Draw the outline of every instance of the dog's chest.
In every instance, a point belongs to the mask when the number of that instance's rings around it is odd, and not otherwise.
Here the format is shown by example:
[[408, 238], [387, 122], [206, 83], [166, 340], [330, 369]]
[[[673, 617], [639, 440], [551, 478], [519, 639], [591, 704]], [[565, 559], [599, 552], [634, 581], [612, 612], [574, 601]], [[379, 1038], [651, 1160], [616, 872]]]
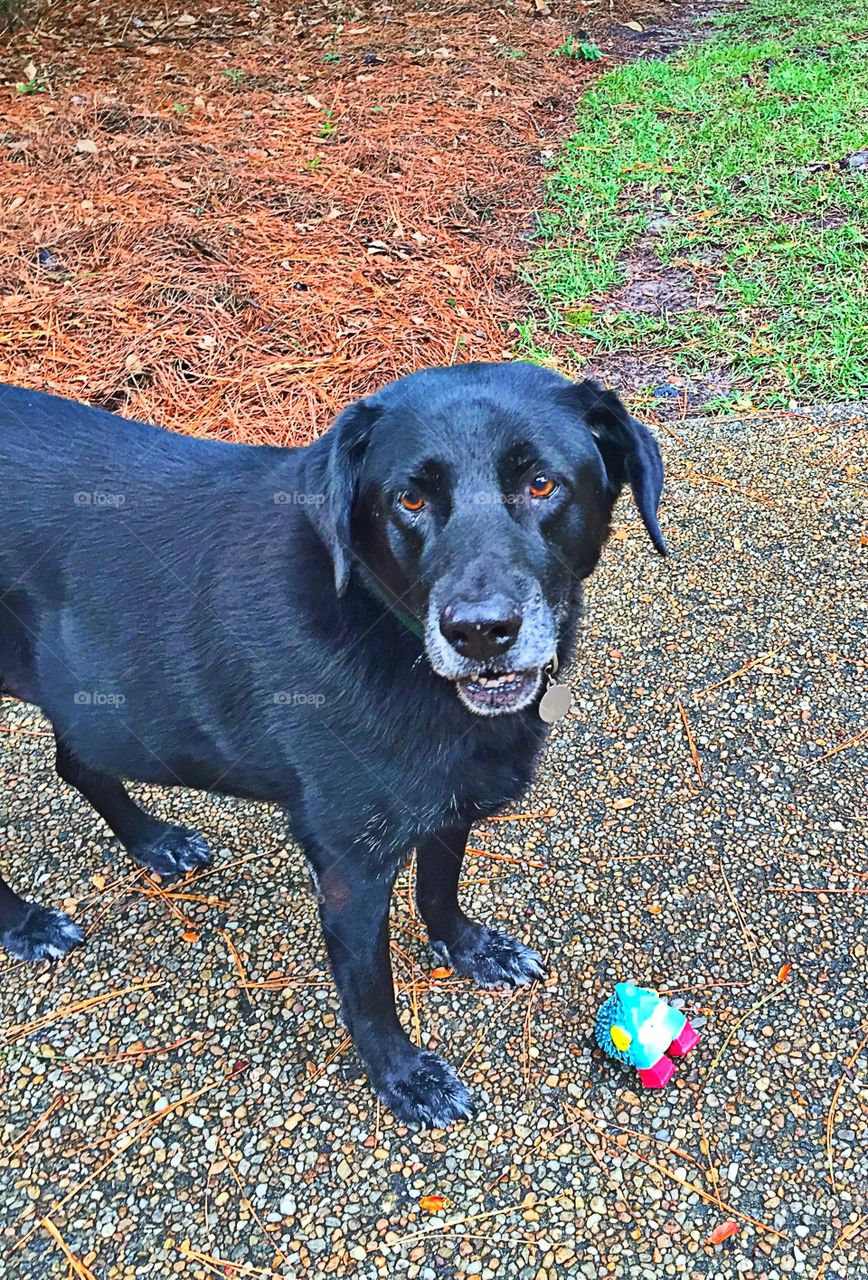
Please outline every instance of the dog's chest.
[[467, 735], [463, 742], [435, 744], [406, 771], [399, 799], [393, 794], [372, 824], [379, 842], [392, 846], [406, 847], [422, 836], [451, 827], [471, 826], [513, 801], [525, 790], [532, 776], [543, 734], [526, 732], [520, 735], [508, 735], [500, 742], [494, 735]]

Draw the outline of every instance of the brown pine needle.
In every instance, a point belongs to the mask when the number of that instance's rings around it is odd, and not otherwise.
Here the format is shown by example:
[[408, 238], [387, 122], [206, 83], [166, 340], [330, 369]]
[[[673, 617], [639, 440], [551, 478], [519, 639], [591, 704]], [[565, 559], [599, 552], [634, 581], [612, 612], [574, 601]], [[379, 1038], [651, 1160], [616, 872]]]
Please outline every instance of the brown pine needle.
[[277, 975], [258, 981], [246, 983], [247, 989], [262, 990], [270, 990], [299, 989], [309, 986], [330, 986], [333, 980], [329, 974], [324, 973], [321, 977], [314, 976], [305, 978], [298, 976], [285, 976]]
[[853, 887], [831, 887], [827, 886], [815, 887], [793, 886], [770, 886], [765, 890], [770, 893], [819, 894], [830, 894], [861, 895], [868, 894], [868, 889]]
[[507, 863], [524, 866], [537, 869], [545, 869], [544, 863], [525, 858], [494, 853], [474, 847], [467, 846], [465, 852], [470, 855]]
[[252, 1008], [253, 1000], [250, 992], [256, 988], [250, 983], [243, 962], [227, 930], [218, 930], [225, 943], [239, 975], [241, 982], [241, 987]]
[[516, 1000], [523, 990], [521, 986], [516, 986], [507, 993], [488, 1024], [481, 1026], [470, 1048], [458, 1067], [460, 1072], [475, 1057], [489, 1030], [503, 1015], [512, 1003]]
[[60, 1248], [69, 1265], [72, 1274], [82, 1280], [96, 1280], [94, 1273], [72, 1253], [55, 1225], [49, 1217], [41, 1218], [41, 1224]]
[[819, 757], [808, 762], [805, 767], [811, 767], [834, 756], [864, 740], [868, 735], [868, 727], [865, 727], [847, 740], [839, 744]]
[[757, 945], [740, 905], [736, 898], [731, 886], [723, 861], [722, 856], [719, 860], [719, 867], [729, 899], [737, 918], [751, 962], [752, 968], [756, 968], [755, 958], [753, 954], [756, 949]]
[[[696, 1115], [705, 1148], [705, 1153], [709, 1158], [708, 1174], [713, 1186], [717, 1186], [716, 1171], [712, 1176], [711, 1171], [713, 1167], [710, 1160], [710, 1145], [705, 1137], [704, 1117], [702, 1113], [703, 1091], [710, 1082], [726, 1050], [738, 1031], [750, 1016], [772, 1000], [783, 994], [779, 987], [767, 993], [750, 1007], [734, 1025], [725, 1038], [700, 1086], [696, 1101]], [[721, 1200], [718, 1192], [712, 1196], [704, 1192], [704, 1198], [717, 1205], [722, 1211], [745, 1218], [744, 1214], [732, 1209]], [[771, 1228], [765, 1227], [762, 1229], [771, 1231]], [[783, 1233], [773, 1232], [779, 1236]]]
[[514, 814], [500, 815], [492, 816], [486, 820], [493, 822], [508, 822], [538, 819], [547, 819], [555, 817], [557, 811], [552, 808], [537, 812], [526, 812]]
[[[50, 1206], [50, 1214], [56, 1213], [98, 1179], [130, 1148], [157, 1128], [163, 1119], [186, 1102], [195, 1100], [221, 1086], [248, 1068], [246, 1062], [239, 1065], [215, 1082], [142, 1119], [144, 1123], [138, 1122], [111, 1139], [103, 1139], [79, 1149], [83, 1151], [109, 1140], [116, 1142], [118, 1137], [129, 1134], [126, 1141], [117, 1145], [115, 1151], [93, 1169], [86, 1177]], [[25, 1245], [40, 1227], [38, 1223], [11, 1245], [5, 1256], [10, 1255]], [[131, 1133], [137, 1124], [141, 1124], [137, 1133]]]
[[761, 664], [782, 651], [787, 646], [783, 644], [760, 656], [749, 660], [740, 668], [721, 679], [693, 693], [693, 698], [697, 699], [712, 691], [730, 683], [736, 679], [756, 669]]
[[138, 1117], [123, 1129], [95, 1140], [77, 1149], [76, 1156], [87, 1150], [99, 1148], [107, 1143], [114, 1142], [134, 1134], [132, 1141], [138, 1141], [142, 1134], [135, 1131], [145, 1125], [147, 1133], [155, 1128], [166, 1118], [182, 1107], [195, 1102], [221, 1085], [247, 1069], [247, 1063], [241, 1063], [218, 1081], [183, 1095], [175, 1101], [162, 1108]]
[[778, 505], [765, 495], [757, 491], [743, 489], [732, 482], [720, 477], [712, 476], [696, 471], [690, 466], [685, 473], [685, 478], [689, 480], [699, 480], [724, 487], [728, 490], [748, 499], [759, 502], [768, 507], [773, 509]]
[[[585, 1134], [581, 1132], [578, 1136], [614, 1192], [616, 1201], [620, 1200], [638, 1227], [642, 1225], [638, 1214], [628, 1199], [623, 1186], [615, 1181], [611, 1171], [604, 1162], [602, 1153], [597, 1151]], [[602, 1145], [603, 1151], [606, 1151], [606, 1140], [604, 1136]]]
[[43, 1030], [47, 1026], [64, 1018], [86, 1012], [132, 993], [150, 991], [163, 985], [159, 982], [146, 982], [115, 991], [107, 992], [88, 999], [71, 1003], [29, 1022], [12, 1027], [5, 1039], [0, 1043], [0, 1047], [7, 1047], [34, 1032]]
[[77, 1056], [73, 1058], [64, 1058], [59, 1055], [55, 1060], [74, 1065], [81, 1063], [112, 1063], [131, 1060], [136, 1060], [157, 1054], [166, 1055], [172, 1051], [190, 1042], [194, 1037], [189, 1035], [169, 1044], [143, 1048], [139, 1050], [123, 1051], [111, 1054], [107, 1053]]
[[34, 730], [24, 728], [5, 725], [0, 725], [0, 732], [6, 732], [13, 735], [21, 735], [39, 737], [54, 737], [54, 732]]
[[758, 1230], [782, 1239], [789, 1239], [786, 1234], [734, 1207], [717, 1194], [713, 1194], [688, 1179], [681, 1178], [676, 1172], [633, 1149], [629, 1149], [630, 1154], [657, 1170], [660, 1174], [698, 1195], [702, 1199], [720, 1208], [723, 1212], [747, 1222]]
[[868, 1029], [857, 1046], [855, 1051], [845, 1063], [845, 1070], [839, 1079], [833, 1094], [826, 1120], [826, 1154], [832, 1191], [836, 1193], [837, 1189], [833, 1158], [833, 1147], [835, 1120], [835, 1115], [839, 1097], [845, 1081], [847, 1072], [851, 1071], [865, 1046], [868, 1042]]
[[221, 1277], [234, 1274], [240, 1277], [264, 1277], [268, 1280], [286, 1280], [286, 1277], [272, 1270], [257, 1268], [246, 1262], [239, 1262], [222, 1259], [204, 1252], [196, 1250], [185, 1243], [177, 1247], [180, 1254], [184, 1257], [198, 1262], [214, 1271]]
[[321, 1077], [332, 1062], [350, 1046], [352, 1042], [350, 1036], [346, 1036], [318, 1067], [311, 1063], [308, 1063], [309, 1077], [309, 1083], [313, 1083]]
[[814, 1280], [822, 1280], [833, 1256], [841, 1246], [856, 1235], [868, 1220], [868, 1214], [864, 1214], [856, 1221], [851, 1223], [844, 1227], [834, 1244], [824, 1257]]
[[232, 904], [227, 900], [178, 891], [166, 891], [161, 888], [158, 894], [154, 892], [155, 886], [146, 887], [132, 887], [127, 891], [151, 897], [157, 896], [172, 901], [187, 901], [222, 909], [228, 909]]
[[189, 877], [186, 883], [190, 885], [197, 883], [207, 877], [237, 868], [248, 863], [268, 857], [274, 857], [279, 851], [275, 849], [252, 854], [226, 863], [211, 866]]
[[47, 1121], [67, 1100], [66, 1095], [58, 1095], [38, 1119], [32, 1123], [24, 1135], [11, 1149], [8, 1153], [9, 1158], [13, 1156], [25, 1146], [35, 1134]]
[[[232, 1176], [238, 1187], [243, 1203], [265, 1237], [270, 1243], [270, 1235], [246, 1193], [242, 1182], [233, 1162], [230, 1157], [221, 1136], [217, 1141]], [[275, 1256], [277, 1265], [281, 1265], [286, 1259], [286, 1255], [279, 1250]]]
[[174, 898], [179, 895], [169, 893], [153, 880], [150, 879], [146, 882], [148, 886], [147, 894], [163, 902], [171, 914], [179, 920], [185, 930], [196, 930], [196, 925], [175, 903]]
[[[623, 1151], [655, 1169], [664, 1176], [700, 1196], [700, 1198], [720, 1208], [725, 1212], [748, 1222], [759, 1230], [787, 1240], [786, 1234], [768, 1225], [733, 1207], [716, 1195], [709, 1192], [690, 1180], [681, 1178], [678, 1174], [664, 1165], [632, 1148], [624, 1147]], [[611, 1136], [606, 1129], [595, 1123], [593, 1116], [567, 1104], [566, 1109], [568, 1113], [580, 1114], [590, 1128], [605, 1138]]]
[[[377, 1241], [382, 1251], [399, 1248], [399, 1246], [436, 1235], [441, 1236], [456, 1227], [471, 1222], [475, 1222], [520, 1211], [525, 1207], [524, 1201], [486, 1211], [467, 1215], [440, 1225], [436, 1225], [426, 1230], [408, 1234], [388, 1243]], [[566, 1191], [541, 1201], [535, 1201], [533, 1205], [535, 1211], [547, 1206], [562, 1202], [574, 1193]]]
[[729, 1031], [710, 1066], [705, 1078], [701, 1085], [697, 1105], [701, 1103], [701, 1094], [710, 1081], [726, 1050], [744, 1023], [756, 1012], [768, 1003], [777, 998], [781, 998], [786, 992], [778, 985], [774, 990], [769, 991], [743, 1014]]
[[686, 711], [681, 701], [677, 701], [677, 705], [683, 724], [689, 750], [698, 778], [700, 786], [704, 786], [704, 781], [701, 761], [698, 752], [693, 734], [691, 730]]
[[534, 1002], [539, 991], [539, 983], [533, 983], [530, 988], [524, 1019], [524, 1027], [522, 1063], [525, 1087], [529, 1089], [531, 1084], [533, 1057], [532, 1022]]

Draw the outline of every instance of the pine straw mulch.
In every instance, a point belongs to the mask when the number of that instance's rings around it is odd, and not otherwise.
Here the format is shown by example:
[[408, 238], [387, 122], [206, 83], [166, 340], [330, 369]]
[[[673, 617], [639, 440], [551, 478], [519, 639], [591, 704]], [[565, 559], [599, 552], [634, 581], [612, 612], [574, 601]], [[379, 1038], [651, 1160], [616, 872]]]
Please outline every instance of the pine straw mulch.
[[281, 444], [309, 440], [346, 401], [420, 365], [509, 356], [527, 300], [519, 278], [548, 149], [566, 130], [576, 95], [600, 66], [552, 55], [568, 33], [585, 28], [604, 50], [618, 47], [618, 24], [635, 15], [636, 0], [589, 0], [585, 5], [554, 4], [552, 16], [538, 13], [542, 0], [493, 8], [477, 2], [443, 8], [421, 4], [286, 8], [286, 3], [162, 6], [147, 1], [131, 11], [112, 4], [53, 4], [32, 31], [7, 39], [0, 52], [0, 379], [52, 391], [188, 432]]

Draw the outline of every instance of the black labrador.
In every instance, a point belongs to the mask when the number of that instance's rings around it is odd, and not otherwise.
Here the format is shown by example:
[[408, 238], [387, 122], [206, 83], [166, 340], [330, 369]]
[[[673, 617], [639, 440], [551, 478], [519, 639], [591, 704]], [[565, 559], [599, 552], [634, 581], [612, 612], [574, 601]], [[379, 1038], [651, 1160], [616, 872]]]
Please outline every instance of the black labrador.
[[[405, 1122], [442, 1127], [472, 1111], [469, 1096], [450, 1065], [411, 1044], [397, 1019], [389, 952], [389, 904], [396, 873], [416, 847], [417, 902], [436, 953], [456, 971], [485, 986], [525, 983], [545, 974], [535, 951], [465, 916], [456, 894], [470, 826], [517, 798], [528, 783], [547, 729], [538, 707], [551, 673], [572, 651], [583, 582], [597, 564], [621, 487], [628, 482], [655, 548], [666, 554], [656, 515], [663, 477], [658, 445], [612, 392], [527, 363], [472, 364], [415, 373], [348, 407], [322, 437], [305, 448], [254, 447], [185, 437], [56, 397], [0, 386], [0, 691], [39, 706], [54, 726], [58, 775], [86, 797], [137, 862], [168, 879], [206, 865], [210, 851], [199, 834], [148, 816], [129, 796], [121, 779], [212, 790], [283, 805], [312, 872], [325, 938], [347, 1025], [378, 1096]], [[65, 914], [24, 900], [0, 880], [0, 942], [12, 956], [32, 960], [62, 956], [83, 938]]]

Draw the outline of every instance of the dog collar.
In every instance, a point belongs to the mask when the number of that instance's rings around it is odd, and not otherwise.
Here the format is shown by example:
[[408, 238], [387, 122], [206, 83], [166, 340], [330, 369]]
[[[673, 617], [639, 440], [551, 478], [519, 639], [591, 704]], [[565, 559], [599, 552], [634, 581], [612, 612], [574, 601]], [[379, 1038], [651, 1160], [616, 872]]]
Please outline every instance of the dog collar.
[[371, 592], [406, 629], [420, 640], [424, 640], [424, 629], [421, 621], [408, 611], [397, 605], [387, 594], [373, 575], [365, 572], [364, 577], [365, 584]]

